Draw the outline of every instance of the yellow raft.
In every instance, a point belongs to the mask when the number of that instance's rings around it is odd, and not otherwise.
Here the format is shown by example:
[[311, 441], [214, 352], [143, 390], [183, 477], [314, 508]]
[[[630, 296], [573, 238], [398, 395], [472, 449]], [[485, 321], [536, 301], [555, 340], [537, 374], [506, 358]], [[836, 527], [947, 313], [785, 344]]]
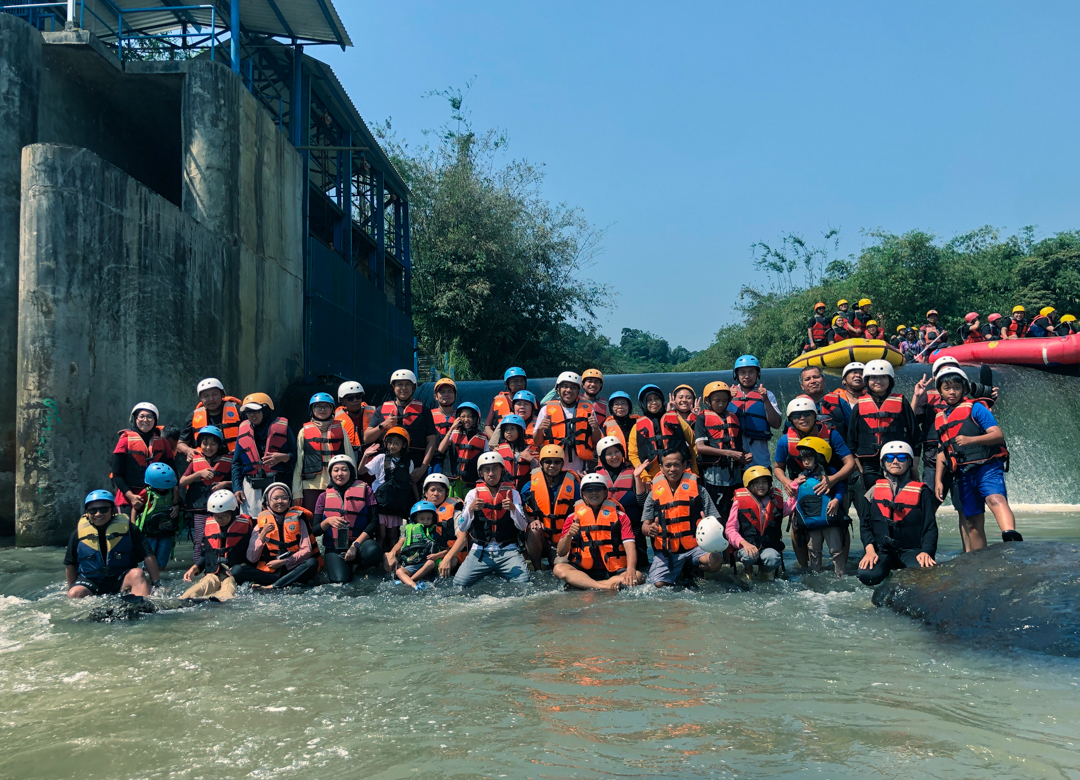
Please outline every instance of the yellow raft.
[[816, 367], [841, 369], [851, 362], [867, 362], [871, 360], [883, 359], [889, 361], [895, 368], [904, 365], [906, 359], [899, 350], [881, 340], [849, 339], [822, 348], [805, 353], [789, 363], [790, 368]]

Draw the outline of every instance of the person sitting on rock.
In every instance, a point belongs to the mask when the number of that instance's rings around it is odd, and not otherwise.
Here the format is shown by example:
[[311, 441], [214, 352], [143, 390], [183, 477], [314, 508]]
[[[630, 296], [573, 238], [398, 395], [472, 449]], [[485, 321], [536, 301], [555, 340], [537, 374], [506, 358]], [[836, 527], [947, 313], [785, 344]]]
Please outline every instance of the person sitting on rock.
[[[112, 494], [104, 490], [93, 490], [84, 499], [84, 513], [71, 535], [64, 561], [69, 598], [80, 599], [89, 596], [109, 595], [129, 591], [135, 596], [150, 596], [152, 581], [157, 581], [160, 576], [154, 551], [143, 533], [123, 514], [119, 513]], [[145, 572], [137, 566], [141, 561], [145, 567]]]
[[878, 585], [895, 569], [935, 566], [938, 531], [935, 514], [938, 503], [930, 487], [911, 478], [914, 450], [906, 442], [894, 441], [883, 445], [880, 458], [884, 475], [867, 492], [860, 510], [860, 534], [865, 550], [857, 575], [862, 583], [872, 587]]

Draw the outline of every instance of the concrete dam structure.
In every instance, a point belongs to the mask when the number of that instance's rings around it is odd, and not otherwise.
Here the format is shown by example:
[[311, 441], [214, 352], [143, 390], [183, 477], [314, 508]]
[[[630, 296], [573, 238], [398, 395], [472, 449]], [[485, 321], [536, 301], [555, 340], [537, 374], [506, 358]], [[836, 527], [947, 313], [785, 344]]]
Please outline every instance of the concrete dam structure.
[[[192, 42], [191, 13], [160, 3], [126, 3], [131, 8], [161, 5], [163, 10], [142, 27], [104, 25], [105, 6], [73, 3], [74, 19], [45, 20], [32, 3], [21, 16], [0, 12], [0, 297], [0, 536], [15, 533], [18, 545], [61, 543], [74, 526], [87, 490], [108, 486], [109, 456], [135, 402], [150, 401], [160, 408], [162, 425], [183, 427], [191, 416], [198, 379], [216, 375], [235, 396], [260, 390], [280, 399], [291, 385], [352, 379], [381, 383], [392, 369], [414, 364], [409, 292], [408, 190], [328, 66], [304, 53], [305, 45], [352, 43], [328, 1], [293, 0], [267, 23], [254, 4], [234, 9], [235, 36], [221, 40], [222, 13], [205, 20], [218, 37]], [[183, 24], [184, 45], [140, 57], [139, 43], [158, 40]]]

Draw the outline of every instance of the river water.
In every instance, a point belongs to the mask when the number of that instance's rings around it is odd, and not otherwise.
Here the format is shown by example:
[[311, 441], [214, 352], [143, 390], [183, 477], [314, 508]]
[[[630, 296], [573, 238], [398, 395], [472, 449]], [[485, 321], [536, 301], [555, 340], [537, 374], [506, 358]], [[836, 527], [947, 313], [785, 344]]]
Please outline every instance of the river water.
[[[694, 591], [603, 593], [560, 592], [547, 573], [525, 589], [486, 583], [464, 595], [445, 585], [421, 595], [375, 580], [271, 596], [243, 593], [232, 603], [162, 612], [133, 622], [104, 624], [87, 621], [90, 603], [70, 603], [62, 596], [62, 550], [0, 548], [0, 777], [9, 778], [469, 778], [777, 778], [1080, 778], [1080, 659], [1058, 659], [1001, 647], [977, 647], [943, 638], [919, 623], [871, 605], [869, 588], [823, 575], [753, 583], [726, 574]], [[1017, 524], [1028, 539], [1080, 541], [1080, 514], [1023, 514]], [[950, 514], [943, 509], [941, 558], [955, 555], [959, 542]], [[174, 597], [191, 551], [188, 545], [164, 576]]]

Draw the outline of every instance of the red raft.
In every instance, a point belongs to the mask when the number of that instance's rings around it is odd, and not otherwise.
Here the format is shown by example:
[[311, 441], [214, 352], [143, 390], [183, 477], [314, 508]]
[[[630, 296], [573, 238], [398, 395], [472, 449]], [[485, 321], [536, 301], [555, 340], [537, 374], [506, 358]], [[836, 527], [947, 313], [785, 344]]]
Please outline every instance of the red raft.
[[991, 341], [953, 346], [934, 351], [929, 359], [931, 363], [941, 357], [950, 356], [963, 363], [1003, 364], [1014, 365], [1055, 366], [1080, 364], [1080, 333], [1063, 337], [1037, 338]]

